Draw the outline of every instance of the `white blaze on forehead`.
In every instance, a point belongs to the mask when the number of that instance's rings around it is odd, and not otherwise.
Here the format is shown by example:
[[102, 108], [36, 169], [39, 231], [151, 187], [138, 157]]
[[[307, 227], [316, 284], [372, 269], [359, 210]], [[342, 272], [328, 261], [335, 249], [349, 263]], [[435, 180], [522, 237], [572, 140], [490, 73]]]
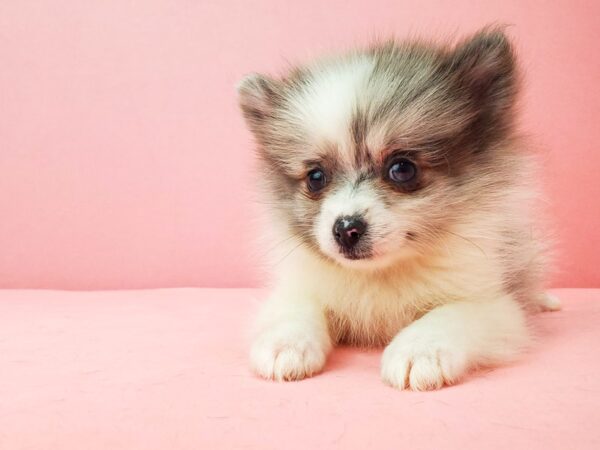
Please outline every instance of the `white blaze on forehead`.
[[309, 136], [314, 137], [316, 143], [327, 141], [338, 144], [342, 151], [348, 152], [350, 145], [350, 130], [353, 111], [358, 103], [361, 92], [364, 92], [374, 66], [374, 61], [366, 57], [358, 57], [349, 61], [345, 61], [322, 68], [316, 68], [312, 73], [310, 83], [302, 94], [292, 100], [295, 111], [302, 126], [306, 127]]

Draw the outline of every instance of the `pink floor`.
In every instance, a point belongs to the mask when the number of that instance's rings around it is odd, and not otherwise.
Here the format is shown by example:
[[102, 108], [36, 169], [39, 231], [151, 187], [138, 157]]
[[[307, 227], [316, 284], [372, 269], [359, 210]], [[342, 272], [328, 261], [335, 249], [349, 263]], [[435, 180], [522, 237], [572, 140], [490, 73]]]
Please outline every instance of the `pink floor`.
[[519, 364], [479, 374], [454, 387], [427, 393], [397, 392], [379, 382], [379, 352], [340, 348], [334, 352], [324, 374], [298, 383], [276, 384], [256, 379], [247, 371], [244, 329], [261, 293], [255, 290], [173, 289], [165, 290], [97, 292], [0, 291], [0, 449], [86, 450], [101, 449], [311, 449], [326, 448], [363, 449], [474, 448], [573, 449], [600, 448], [600, 290], [556, 290], [564, 304], [564, 311], [536, 316], [535, 323], [542, 344]]

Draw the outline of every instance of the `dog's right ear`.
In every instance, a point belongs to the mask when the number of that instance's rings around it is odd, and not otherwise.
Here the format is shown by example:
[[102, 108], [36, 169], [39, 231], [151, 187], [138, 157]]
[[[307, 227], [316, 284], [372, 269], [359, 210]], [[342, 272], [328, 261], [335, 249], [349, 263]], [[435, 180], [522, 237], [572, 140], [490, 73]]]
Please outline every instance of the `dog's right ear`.
[[247, 76], [240, 81], [237, 86], [239, 104], [249, 127], [254, 133], [259, 135], [264, 122], [273, 116], [274, 111], [281, 99], [281, 83], [269, 77], [254, 73]]

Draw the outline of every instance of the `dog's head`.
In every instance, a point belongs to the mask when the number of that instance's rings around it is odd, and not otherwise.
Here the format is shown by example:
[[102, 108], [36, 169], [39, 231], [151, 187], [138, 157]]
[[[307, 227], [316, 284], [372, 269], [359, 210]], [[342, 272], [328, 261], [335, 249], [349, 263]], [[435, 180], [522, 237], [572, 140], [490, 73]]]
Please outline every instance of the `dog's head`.
[[428, 250], [442, 233], [449, 231], [454, 219], [477, 207], [473, 190], [486, 188], [480, 181], [490, 174], [498, 172], [494, 166], [494, 157], [510, 134], [517, 83], [513, 51], [503, 31], [485, 30], [454, 46], [438, 46], [417, 42], [384, 44], [365, 50], [326, 59], [305, 67], [297, 67], [280, 79], [255, 74], [247, 77], [239, 84], [239, 100], [245, 118], [256, 139], [263, 169], [260, 175], [272, 197], [269, 202], [286, 222], [291, 232], [310, 248], [344, 265], [378, 267], [405, 255]]

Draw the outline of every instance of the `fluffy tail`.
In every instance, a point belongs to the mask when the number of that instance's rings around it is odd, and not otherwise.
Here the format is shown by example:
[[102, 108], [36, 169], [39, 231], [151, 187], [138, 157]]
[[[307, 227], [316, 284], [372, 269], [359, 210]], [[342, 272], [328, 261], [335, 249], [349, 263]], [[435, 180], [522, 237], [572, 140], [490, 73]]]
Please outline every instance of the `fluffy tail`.
[[541, 311], [557, 311], [561, 309], [561, 303], [558, 297], [547, 293], [543, 293], [538, 297], [538, 301], [537, 303]]

